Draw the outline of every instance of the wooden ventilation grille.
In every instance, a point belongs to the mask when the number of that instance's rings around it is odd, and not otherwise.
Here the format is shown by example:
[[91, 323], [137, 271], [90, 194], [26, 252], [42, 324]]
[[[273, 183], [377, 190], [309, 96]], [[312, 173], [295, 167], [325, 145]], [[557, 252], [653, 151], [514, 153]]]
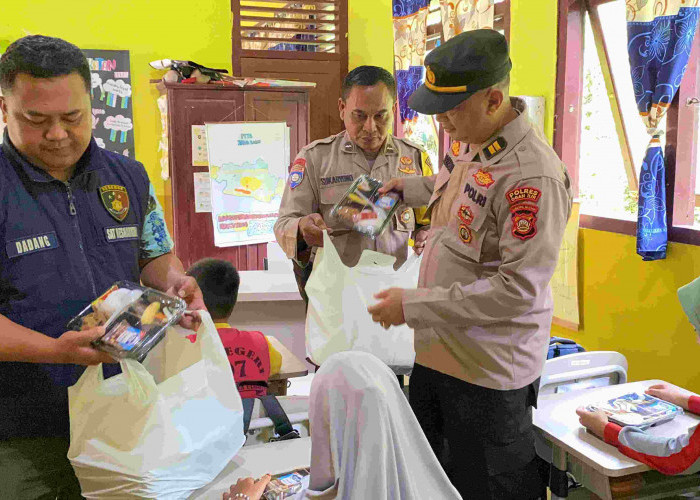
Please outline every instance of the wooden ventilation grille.
[[301, 52], [340, 53], [340, 1], [298, 0], [293, 3], [288, 3], [271, 0], [240, 0], [240, 26], [241, 48], [248, 50], [292, 51]]

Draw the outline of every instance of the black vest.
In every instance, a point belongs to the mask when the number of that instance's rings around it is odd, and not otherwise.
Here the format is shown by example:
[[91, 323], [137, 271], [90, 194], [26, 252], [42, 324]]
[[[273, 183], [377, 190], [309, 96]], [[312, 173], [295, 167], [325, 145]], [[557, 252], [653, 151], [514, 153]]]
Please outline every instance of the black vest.
[[[116, 281], [121, 280], [139, 281], [139, 255], [140, 239], [149, 199], [149, 179], [141, 163], [100, 148], [93, 139], [78, 163], [74, 175], [68, 183], [56, 180], [27, 161], [13, 146], [6, 132], [0, 153], [0, 234], [3, 244], [0, 250], [0, 313], [16, 323], [55, 338], [65, 332], [67, 322]], [[0, 438], [43, 435], [68, 435], [67, 387], [75, 383], [83, 371], [83, 367], [71, 365], [0, 362]], [[119, 203], [112, 206], [109, 192], [101, 195], [101, 191], [117, 190]], [[128, 212], [122, 221], [118, 220], [124, 212], [124, 188], [128, 197]], [[122, 209], [113, 216], [108, 209], [115, 207]]]

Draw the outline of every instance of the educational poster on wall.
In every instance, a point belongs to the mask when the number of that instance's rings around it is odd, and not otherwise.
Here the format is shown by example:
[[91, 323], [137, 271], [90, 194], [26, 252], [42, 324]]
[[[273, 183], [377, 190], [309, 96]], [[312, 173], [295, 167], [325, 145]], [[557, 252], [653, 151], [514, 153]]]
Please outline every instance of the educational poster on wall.
[[93, 134], [98, 145], [110, 151], [130, 157], [135, 157], [134, 144], [134, 133], [132, 103], [132, 93], [129, 51], [123, 50], [102, 50], [84, 49], [83, 52], [88, 59], [91, 73], [91, 86]]
[[206, 135], [211, 188], [211, 200], [215, 245], [219, 247], [236, 246], [275, 241], [273, 226], [278, 216], [282, 196], [286, 180], [289, 153], [288, 129], [285, 122], [206, 123]]
[[566, 227], [559, 255], [559, 260], [550, 284], [554, 301], [554, 314], [553, 323], [575, 331], [579, 330], [578, 273], [578, 247], [579, 213], [580, 203], [575, 201], [572, 205], [572, 213]]

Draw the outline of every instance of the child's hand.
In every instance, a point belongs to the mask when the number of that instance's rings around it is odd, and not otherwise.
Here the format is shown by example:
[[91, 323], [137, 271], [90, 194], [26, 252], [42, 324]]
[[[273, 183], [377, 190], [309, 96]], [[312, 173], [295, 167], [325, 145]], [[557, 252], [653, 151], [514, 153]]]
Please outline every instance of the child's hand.
[[688, 410], [689, 393], [680, 389], [677, 387], [670, 384], [663, 383], [650, 386], [645, 392], [651, 396], [664, 400]]
[[602, 410], [590, 411], [584, 407], [580, 407], [576, 410], [580, 423], [588, 430], [602, 439], [604, 439], [604, 431], [608, 421], [607, 415]]

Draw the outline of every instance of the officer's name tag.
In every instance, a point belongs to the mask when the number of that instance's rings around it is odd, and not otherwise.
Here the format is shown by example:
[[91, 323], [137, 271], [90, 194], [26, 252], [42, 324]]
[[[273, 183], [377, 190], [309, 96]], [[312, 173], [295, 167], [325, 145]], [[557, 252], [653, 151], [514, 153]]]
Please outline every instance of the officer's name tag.
[[129, 240], [136, 240], [139, 238], [137, 225], [133, 225], [131, 226], [122, 226], [106, 227], [105, 230], [106, 238], [108, 242], [115, 242]]
[[45, 250], [58, 248], [59, 245], [55, 231], [47, 233], [19, 239], [6, 243], [6, 250], [9, 257], [13, 258]]
[[327, 177], [321, 177], [321, 185], [326, 186], [339, 183], [347, 182], [351, 182], [354, 180], [354, 176], [351, 174], [346, 175], [342, 175]]

